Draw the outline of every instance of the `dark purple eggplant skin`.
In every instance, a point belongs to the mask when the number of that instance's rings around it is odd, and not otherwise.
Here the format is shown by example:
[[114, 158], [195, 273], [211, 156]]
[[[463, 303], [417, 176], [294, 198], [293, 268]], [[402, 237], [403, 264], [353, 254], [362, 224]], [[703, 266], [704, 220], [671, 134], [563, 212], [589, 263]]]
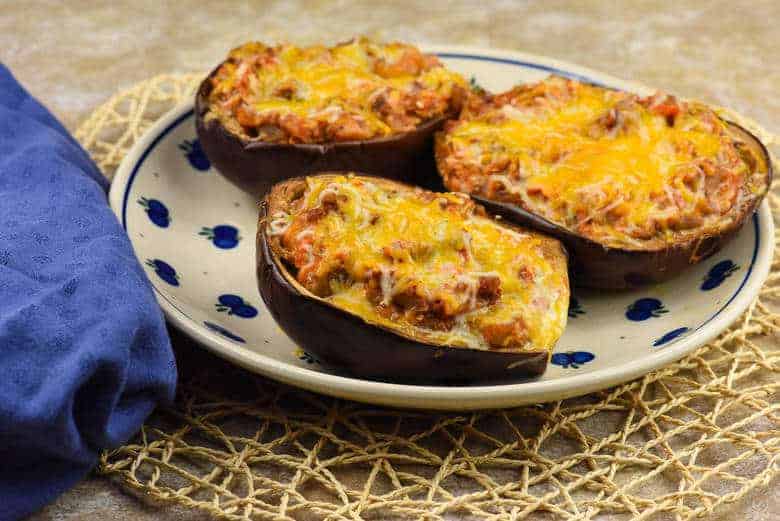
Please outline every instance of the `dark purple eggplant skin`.
[[[759, 196], [747, 197], [737, 212], [737, 218], [716, 235], [703, 236], [656, 250], [630, 250], [608, 247], [580, 235], [513, 204], [490, 200], [471, 194], [472, 199], [485, 207], [489, 213], [500, 215], [511, 222], [534, 229], [558, 239], [565, 245], [570, 257], [570, 273], [573, 286], [586, 288], [612, 290], [626, 290], [669, 280], [687, 268], [715, 254], [734, 237], [757, 208], [766, 192]], [[754, 155], [766, 169], [765, 187], [769, 187], [773, 178], [772, 166], [767, 149], [758, 139], [741, 126], [728, 122], [732, 130], [747, 144]]]
[[196, 131], [203, 150], [211, 162], [224, 177], [244, 191], [255, 197], [263, 197], [274, 184], [286, 179], [324, 171], [352, 171], [417, 185], [436, 190], [442, 186], [437, 174], [432, 149], [433, 136], [453, 114], [431, 120], [419, 126], [413, 131], [370, 140], [339, 142], [320, 144], [291, 144], [256, 141], [236, 134], [223, 126], [217, 118], [205, 119], [209, 109], [209, 95], [212, 88], [211, 79], [219, 66], [200, 84], [195, 101]]
[[303, 349], [317, 356], [321, 362], [342, 373], [365, 379], [403, 383], [428, 384], [472, 384], [486, 381], [501, 382], [537, 377], [545, 371], [551, 353], [546, 351], [524, 352], [492, 351], [436, 345], [413, 340], [384, 327], [368, 323], [360, 317], [332, 305], [305, 292], [291, 282], [292, 276], [270, 246], [266, 232], [265, 219], [270, 208], [267, 197], [261, 205], [257, 243], [257, 275], [260, 294], [272, 316], [286, 334]]

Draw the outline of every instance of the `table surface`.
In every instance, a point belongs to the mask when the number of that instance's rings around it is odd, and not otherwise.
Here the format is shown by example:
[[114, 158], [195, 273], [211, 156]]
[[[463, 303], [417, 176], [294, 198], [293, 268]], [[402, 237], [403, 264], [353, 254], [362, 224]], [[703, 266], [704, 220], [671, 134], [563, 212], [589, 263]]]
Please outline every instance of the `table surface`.
[[[778, 0], [758, 0], [739, 7], [732, 1], [556, 1], [525, 3], [511, 1], [433, 2], [336, 2], [290, 0], [276, 3], [218, 2], [206, 8], [195, 1], [121, 0], [98, 6], [79, 0], [67, 2], [44, 1], [4, 2], [0, 15], [0, 60], [71, 129], [113, 93], [158, 73], [204, 71], [219, 62], [228, 49], [250, 39], [294, 41], [298, 43], [335, 42], [359, 33], [381, 39], [400, 39], [417, 43], [452, 44], [510, 48], [571, 61], [619, 76], [736, 109], [775, 132], [780, 132], [780, 34], [777, 30], [780, 8]], [[206, 519], [205, 515], [176, 507], [160, 509], [145, 504], [100, 477], [90, 477], [30, 519], [36, 520], [141, 520]], [[767, 489], [756, 490], [740, 503], [720, 512], [717, 520], [765, 521], [780, 519], [780, 484], [777, 480]]]

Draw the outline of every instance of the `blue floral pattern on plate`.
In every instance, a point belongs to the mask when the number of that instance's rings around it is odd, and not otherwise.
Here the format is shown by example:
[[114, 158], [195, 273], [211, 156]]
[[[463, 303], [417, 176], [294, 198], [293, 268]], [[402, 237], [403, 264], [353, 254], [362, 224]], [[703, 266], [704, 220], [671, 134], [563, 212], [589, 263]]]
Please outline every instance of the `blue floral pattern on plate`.
[[571, 368], [576, 369], [585, 364], [589, 363], [595, 359], [595, 355], [593, 353], [585, 351], [569, 351], [565, 352], [554, 353], [551, 358], [551, 364], [558, 365], [564, 368]]
[[207, 171], [210, 169], [211, 165], [209, 160], [205, 154], [198, 139], [191, 140], [186, 140], [179, 144], [179, 149], [185, 152], [185, 157], [193, 168], [200, 171]]
[[728, 259], [719, 262], [711, 268], [705, 277], [700, 287], [701, 291], [709, 291], [719, 286], [740, 267], [732, 261]]
[[166, 262], [159, 259], [148, 259], [146, 262], [147, 266], [152, 267], [160, 279], [173, 286], [179, 286], [179, 276], [174, 268]]
[[691, 330], [687, 327], [680, 327], [675, 329], [668, 332], [654, 341], [653, 346], [657, 347], [668, 343], [674, 340], [684, 334]]
[[668, 311], [660, 300], [655, 298], [642, 298], [637, 300], [626, 308], [625, 316], [628, 320], [635, 321], [643, 321], [654, 317], [658, 317], [668, 312]]
[[[117, 213], [141, 259], [163, 259], [182, 271], [179, 281], [183, 287], [169, 292], [161, 291], [158, 296], [164, 311], [182, 316], [179, 309], [193, 317], [192, 334], [209, 345], [226, 344], [248, 353], [248, 345], [284, 366], [330, 372], [326, 366], [310, 365], [294, 356], [296, 345], [274, 325], [272, 317], [266, 313], [256, 291], [255, 271], [242, 261], [242, 255], [252, 255], [243, 239], [234, 249], [224, 250], [197, 235], [203, 226], [214, 227], [219, 224], [233, 224], [244, 237], [256, 224], [255, 200], [236, 190], [213, 170], [200, 171], [195, 167], [203, 167], [201, 144], [194, 146], [193, 107], [180, 107], [164, 118], [148, 143], [129, 154], [112, 189], [112, 206]], [[529, 391], [501, 393], [508, 403], [524, 402], [524, 396], [542, 396], [541, 382], [563, 378], [571, 381], [572, 390], [579, 388], [583, 373], [599, 368], [622, 370], [637, 364], [654, 365], [659, 354], [699, 342], [694, 330], [710, 331], [722, 327], [722, 313], [744, 303], [736, 297], [754, 289], [753, 280], [764, 275], [772, 238], [768, 233], [767, 212], [762, 210], [715, 258], [683, 272], [671, 282], [657, 289], [646, 288], [630, 293], [583, 292], [578, 298], [580, 307], [572, 303], [572, 318], [556, 351], [583, 351], [595, 355], [595, 362], [582, 362], [584, 356], [558, 352], [555, 361], [566, 366], [551, 364], [551, 369], [537, 381], [521, 382]], [[248, 320], [215, 310], [217, 296], [229, 291], [240, 291], [258, 311], [257, 318]], [[625, 319], [626, 306], [642, 297], [658, 297], [669, 311], [666, 315], [637, 322]], [[170, 226], [164, 230], [149, 222], [149, 217], [136, 202], [142, 196], [160, 198], [173, 216]], [[741, 267], [733, 276], [713, 290], [701, 291], [702, 282], [709, 269], [722, 259], [729, 259]], [[246, 344], [235, 343], [203, 326], [204, 319], [224, 326], [245, 338]], [[671, 330], [684, 325], [691, 329], [676, 340], [658, 348], [652, 344]], [[410, 385], [392, 398], [394, 404], [416, 404], [420, 398]], [[328, 393], [330, 388], [309, 373], [301, 371], [295, 381]], [[259, 357], [251, 367], [264, 373], [278, 374], [275, 368]], [[152, 272], [157, 269], [144, 266], [156, 287], [164, 286]], [[442, 402], [447, 393], [430, 394], [430, 403]], [[520, 68], [515, 78], [534, 80]], [[491, 402], [468, 395], [482, 406], [490, 406]], [[464, 62], [466, 78], [475, 72]], [[500, 58], [495, 67], [505, 67], [506, 59]], [[184, 139], [193, 140], [188, 146], [178, 147]], [[499, 69], [497, 79], [508, 77]], [[493, 58], [479, 56], [480, 63]]]
[[198, 235], [203, 236], [212, 241], [215, 246], [221, 249], [230, 249], [236, 247], [241, 239], [238, 234], [238, 230], [236, 227], [229, 225], [217, 225], [212, 228], [208, 227], [203, 227]]
[[170, 223], [170, 216], [168, 208], [160, 201], [156, 199], [149, 199], [142, 196], [137, 202], [144, 208], [147, 215], [152, 223], [162, 228], [167, 228]]
[[244, 301], [242, 297], [232, 294], [223, 294], [218, 297], [218, 303], [215, 305], [218, 312], [227, 312], [228, 315], [234, 315], [243, 318], [252, 318], [258, 315], [257, 309]]
[[247, 342], [241, 337], [233, 333], [221, 326], [217, 324], [208, 321], [204, 321], [204, 326], [213, 331], [227, 338], [236, 342], [243, 343]]

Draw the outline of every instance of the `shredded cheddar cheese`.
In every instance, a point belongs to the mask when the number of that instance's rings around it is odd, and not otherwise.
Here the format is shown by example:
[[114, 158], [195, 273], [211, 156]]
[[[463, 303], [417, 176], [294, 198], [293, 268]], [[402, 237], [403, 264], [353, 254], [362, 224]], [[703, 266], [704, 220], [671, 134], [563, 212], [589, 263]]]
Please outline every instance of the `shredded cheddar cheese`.
[[677, 241], [694, 230], [719, 226], [739, 201], [740, 193], [752, 170], [725, 122], [704, 105], [683, 102], [661, 94], [645, 98], [552, 76], [539, 84], [522, 86], [470, 107], [437, 139], [437, 160], [447, 188], [514, 203], [564, 227], [609, 246], [629, 249], [659, 246]]
[[456, 111], [467, 83], [461, 76], [444, 68], [435, 56], [422, 54], [416, 47], [400, 43], [380, 44], [361, 38], [329, 48], [324, 46], [299, 47], [287, 44], [272, 47], [256, 42], [246, 44], [233, 50], [212, 78], [212, 88], [209, 97], [213, 117], [219, 118], [225, 126], [259, 140], [278, 142], [305, 143], [363, 140], [412, 130], [424, 122]]
[[550, 349], [561, 335], [566, 321], [569, 293], [565, 254], [556, 240], [495, 222], [462, 194], [430, 192], [394, 184], [392, 188], [368, 178], [329, 175], [306, 178], [304, 192], [281, 215], [276, 208], [266, 226], [274, 247], [294, 270], [297, 281], [314, 294], [369, 321], [433, 343], [473, 348], [538, 351]]

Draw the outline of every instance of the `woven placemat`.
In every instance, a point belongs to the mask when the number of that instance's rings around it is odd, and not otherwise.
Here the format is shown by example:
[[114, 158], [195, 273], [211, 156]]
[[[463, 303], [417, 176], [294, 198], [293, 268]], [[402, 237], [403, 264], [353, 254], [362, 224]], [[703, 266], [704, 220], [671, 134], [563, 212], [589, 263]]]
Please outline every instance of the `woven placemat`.
[[[758, 486], [766, 486], [780, 471], [780, 313], [780, 276], [777, 259], [765, 287], [744, 316], [717, 340], [675, 364], [620, 387], [574, 399], [537, 406], [466, 414], [436, 414], [378, 408], [308, 393], [260, 378], [220, 361], [173, 332], [182, 379], [175, 405], [156, 411], [137, 436], [126, 445], [101, 457], [99, 471], [151, 501], [176, 502], [228, 519], [447, 519], [458, 518], [502, 520], [533, 519], [692, 519], [736, 501]], [[191, 93], [200, 75], [158, 76], [117, 95], [95, 111], [75, 133], [109, 178], [132, 144], [156, 118]], [[769, 195], [776, 222], [780, 216], [780, 198]]]

